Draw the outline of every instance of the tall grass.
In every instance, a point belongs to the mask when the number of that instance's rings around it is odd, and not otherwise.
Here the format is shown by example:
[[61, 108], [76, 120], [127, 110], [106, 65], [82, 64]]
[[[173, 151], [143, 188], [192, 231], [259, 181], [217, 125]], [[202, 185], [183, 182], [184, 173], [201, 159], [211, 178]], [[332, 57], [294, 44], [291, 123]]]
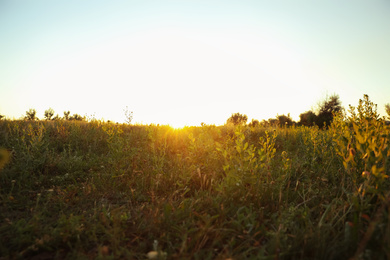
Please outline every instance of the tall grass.
[[[186, 127], [177, 131], [167, 126], [124, 125], [97, 121], [89, 122], [59, 121], [0, 121], [0, 146], [6, 149], [11, 158], [0, 172], [0, 256], [7, 258], [51, 258], [176, 259], [386, 259], [390, 257], [388, 158], [389, 128], [380, 120], [358, 124], [354, 121], [338, 118], [329, 130], [304, 127], [279, 128], [219, 126]], [[356, 149], [352, 159], [348, 155], [351, 148]]]

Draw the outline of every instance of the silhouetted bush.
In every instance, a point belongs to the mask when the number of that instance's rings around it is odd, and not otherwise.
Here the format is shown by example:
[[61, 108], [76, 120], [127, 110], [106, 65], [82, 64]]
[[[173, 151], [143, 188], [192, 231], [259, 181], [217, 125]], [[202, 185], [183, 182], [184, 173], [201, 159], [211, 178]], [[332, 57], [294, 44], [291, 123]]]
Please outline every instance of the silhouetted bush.
[[250, 127], [256, 127], [260, 125], [260, 122], [258, 120], [254, 119], [252, 119], [252, 120], [249, 124]]
[[243, 115], [239, 113], [235, 113], [234, 115], [233, 113], [229, 119], [228, 117], [227, 124], [240, 125], [246, 125], [246, 123], [248, 119], [247, 115]]
[[282, 127], [285, 126], [291, 126], [293, 125], [293, 121], [291, 117], [290, 118], [290, 114], [286, 115], [288, 116], [284, 115], [277, 115], [277, 119], [278, 125]]
[[53, 120], [54, 118], [53, 119], [54, 114], [54, 110], [52, 108], [48, 108], [50, 109], [45, 110], [44, 115], [45, 119], [48, 120]]
[[73, 114], [70, 118], [69, 116], [69, 120], [84, 121], [85, 119], [86, 118], [78, 114]]
[[333, 120], [333, 115], [338, 112], [342, 110], [341, 102], [339, 96], [335, 94], [331, 95], [333, 96], [328, 97], [320, 103], [319, 108], [318, 115], [317, 115], [315, 123], [320, 127], [326, 126], [327, 127], [330, 125]]
[[69, 120], [70, 112], [71, 111], [64, 111], [64, 115], [63, 119], [68, 120]]
[[317, 118], [317, 115], [311, 110], [304, 113], [300, 114], [300, 119], [299, 124], [301, 125], [308, 126], [312, 126], [314, 125]]
[[268, 125], [266, 126], [277, 126], [279, 122], [278, 119], [273, 118], [269, 118], [271, 119], [268, 119]]
[[34, 109], [28, 109], [30, 110], [26, 111], [26, 114], [25, 119], [28, 120], [39, 120], [37, 116], [36, 115], [36, 110]]

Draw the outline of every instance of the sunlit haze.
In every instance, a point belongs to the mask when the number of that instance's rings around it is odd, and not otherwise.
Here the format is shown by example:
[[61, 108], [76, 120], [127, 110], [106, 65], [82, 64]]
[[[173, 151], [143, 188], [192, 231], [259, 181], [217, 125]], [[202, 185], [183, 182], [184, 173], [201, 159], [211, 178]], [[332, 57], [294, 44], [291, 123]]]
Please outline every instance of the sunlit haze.
[[29, 108], [36, 109], [41, 119], [46, 109], [51, 108], [62, 117], [64, 111], [117, 122], [124, 122], [126, 106], [134, 114], [133, 123], [153, 124], [169, 124], [176, 127], [187, 125], [223, 124], [232, 113], [238, 112], [259, 120], [290, 114], [294, 120], [299, 120], [299, 114], [314, 108], [327, 95], [338, 94], [343, 106], [354, 105], [367, 93], [384, 116], [384, 105], [390, 102], [390, 6], [389, 0], [265, 1], [96, 1], [25, 1], [1, 0], [0, 5], [0, 114], [16, 119], [22, 117]]

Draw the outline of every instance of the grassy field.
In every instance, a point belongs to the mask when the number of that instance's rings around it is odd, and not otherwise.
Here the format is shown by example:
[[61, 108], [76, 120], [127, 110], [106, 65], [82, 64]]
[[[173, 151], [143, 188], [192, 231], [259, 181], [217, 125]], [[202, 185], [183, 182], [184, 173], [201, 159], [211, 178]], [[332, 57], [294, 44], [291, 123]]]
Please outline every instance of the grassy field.
[[390, 259], [390, 241], [389, 156], [390, 130], [383, 120], [369, 115], [369, 104], [362, 104], [355, 114], [347, 118], [337, 117], [328, 131], [312, 127], [270, 128], [226, 125], [217, 126], [188, 127], [176, 130], [167, 126], [114, 124], [100, 121], [82, 122], [61, 120], [55, 121], [36, 121], [0, 120], [0, 144], [3, 161], [8, 161], [0, 172], [0, 259], [229, 259]]

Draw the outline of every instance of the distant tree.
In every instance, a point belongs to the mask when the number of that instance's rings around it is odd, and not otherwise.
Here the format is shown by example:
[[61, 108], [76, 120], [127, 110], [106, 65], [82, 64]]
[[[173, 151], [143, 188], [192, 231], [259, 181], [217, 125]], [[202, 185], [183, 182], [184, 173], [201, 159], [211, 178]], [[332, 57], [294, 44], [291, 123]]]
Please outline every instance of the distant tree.
[[258, 120], [254, 119], [253, 118], [249, 124], [250, 127], [256, 127], [260, 125], [260, 122]]
[[248, 119], [247, 115], [243, 115], [239, 113], [235, 113], [230, 116], [227, 121], [227, 124], [240, 125], [246, 125], [246, 123]]
[[264, 127], [268, 127], [269, 126], [269, 122], [267, 120], [263, 119], [260, 124]]
[[268, 119], [268, 122], [269, 126], [277, 126], [279, 122], [278, 119], [273, 118], [269, 118], [271, 119]]
[[26, 114], [25, 119], [28, 120], [39, 120], [37, 116], [36, 115], [36, 110], [34, 109], [28, 109], [30, 110], [26, 111]]
[[48, 108], [50, 109], [45, 110], [44, 115], [45, 119], [48, 120], [53, 120], [54, 118], [53, 119], [54, 114], [54, 110], [52, 108]]
[[304, 113], [300, 114], [300, 119], [299, 124], [305, 126], [313, 126], [315, 124], [317, 116], [314, 112], [310, 110]]
[[66, 120], [69, 120], [70, 112], [71, 111], [64, 111], [64, 117], [62, 117]]
[[84, 119], [86, 118], [78, 114], [73, 114], [70, 118], [69, 116], [69, 120], [82, 121], [86, 120]]
[[4, 118], [5, 116], [0, 114], [0, 120]]
[[323, 127], [324, 125], [329, 126], [333, 120], [333, 114], [342, 110], [341, 102], [339, 96], [335, 94], [331, 96], [324, 99], [319, 105], [318, 112], [315, 123], [320, 127]]
[[284, 115], [277, 115], [277, 118], [276, 118], [278, 122], [278, 125], [282, 127], [285, 126], [289, 126], [293, 125], [293, 121], [290, 116], [290, 114], [286, 115], [288, 116]]

